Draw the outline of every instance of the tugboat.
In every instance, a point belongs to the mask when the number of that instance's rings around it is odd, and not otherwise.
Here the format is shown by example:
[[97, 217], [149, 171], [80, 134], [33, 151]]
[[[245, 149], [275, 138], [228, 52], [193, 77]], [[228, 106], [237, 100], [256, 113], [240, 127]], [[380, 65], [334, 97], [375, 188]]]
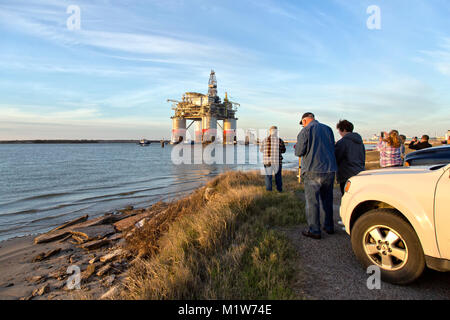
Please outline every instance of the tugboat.
[[150, 141], [149, 141], [145, 139], [141, 139], [139, 142], [139, 145], [144, 146], [148, 146], [150, 145]]

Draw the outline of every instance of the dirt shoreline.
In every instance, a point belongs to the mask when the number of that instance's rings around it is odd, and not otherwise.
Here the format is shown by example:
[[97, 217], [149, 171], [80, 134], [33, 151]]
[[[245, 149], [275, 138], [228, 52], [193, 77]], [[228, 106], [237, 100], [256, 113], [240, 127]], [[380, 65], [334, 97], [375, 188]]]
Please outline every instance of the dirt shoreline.
[[[135, 209], [131, 207], [118, 211], [114, 214], [108, 212], [103, 216], [90, 219], [77, 218], [73, 224], [59, 230], [53, 230], [42, 234], [11, 238], [0, 242], [0, 300], [79, 299], [99, 299], [123, 280], [126, 276], [126, 271], [134, 258], [124, 249], [125, 239], [148, 220], [160, 213], [164, 205], [157, 203], [145, 209]], [[78, 267], [80, 272], [80, 290], [71, 290], [68, 285], [73, 273]], [[47, 235], [57, 235], [52, 238]]]

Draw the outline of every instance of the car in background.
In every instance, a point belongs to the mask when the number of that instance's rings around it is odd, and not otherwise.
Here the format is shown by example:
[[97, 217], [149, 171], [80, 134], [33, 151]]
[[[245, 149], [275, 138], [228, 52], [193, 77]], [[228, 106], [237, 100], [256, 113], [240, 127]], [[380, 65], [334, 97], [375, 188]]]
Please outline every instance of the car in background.
[[342, 199], [340, 210], [340, 215], [346, 231], [350, 235], [353, 252], [365, 268], [374, 265], [380, 268], [382, 280], [396, 284], [407, 284], [412, 282], [420, 276], [426, 266], [432, 269], [440, 271], [450, 271], [450, 164], [419, 167], [403, 167], [392, 169], [365, 171], [349, 179], [345, 187], [345, 193]]
[[445, 145], [447, 146], [442, 146], [429, 148], [420, 150], [407, 154], [405, 158], [405, 166], [418, 166], [429, 165], [446, 164], [450, 163], [450, 145]]

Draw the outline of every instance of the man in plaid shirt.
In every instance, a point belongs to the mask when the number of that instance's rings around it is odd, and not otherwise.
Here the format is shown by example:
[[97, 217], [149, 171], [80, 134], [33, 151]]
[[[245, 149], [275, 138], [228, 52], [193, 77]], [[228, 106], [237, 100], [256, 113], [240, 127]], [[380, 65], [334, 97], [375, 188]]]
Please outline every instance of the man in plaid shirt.
[[282, 159], [283, 161], [282, 153], [286, 152], [285, 144], [283, 140], [278, 137], [278, 130], [276, 126], [272, 126], [270, 129], [270, 136], [264, 139], [260, 146], [260, 150], [263, 154], [263, 162], [265, 170], [265, 176], [266, 190], [272, 191], [272, 176], [274, 173], [275, 177], [276, 187], [279, 192], [282, 192]]

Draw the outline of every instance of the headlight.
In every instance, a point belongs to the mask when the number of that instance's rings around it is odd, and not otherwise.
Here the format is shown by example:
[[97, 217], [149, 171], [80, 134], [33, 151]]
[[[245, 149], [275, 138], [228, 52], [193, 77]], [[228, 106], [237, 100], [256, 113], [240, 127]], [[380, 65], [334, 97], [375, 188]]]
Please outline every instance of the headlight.
[[348, 192], [350, 188], [351, 184], [351, 182], [349, 179], [346, 183], [344, 190], [346, 192]]
[[405, 161], [404, 165], [407, 167], [410, 167], [410, 165], [409, 161]]

